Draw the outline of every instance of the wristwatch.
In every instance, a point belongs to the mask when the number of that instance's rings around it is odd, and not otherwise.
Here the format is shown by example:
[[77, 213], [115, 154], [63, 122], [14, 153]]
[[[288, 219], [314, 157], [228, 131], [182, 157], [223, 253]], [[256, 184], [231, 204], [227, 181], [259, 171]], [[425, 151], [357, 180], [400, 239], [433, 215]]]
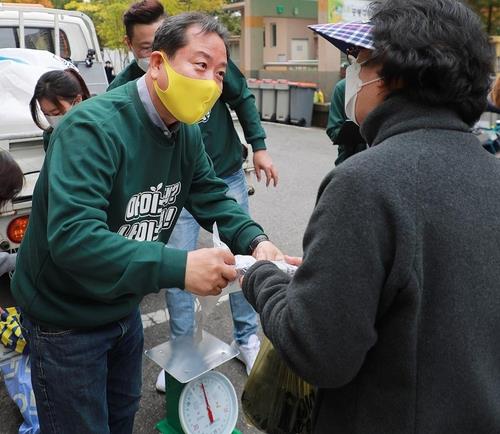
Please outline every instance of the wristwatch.
[[264, 241], [269, 241], [269, 237], [267, 235], [263, 234], [256, 236], [251, 242], [249, 246], [249, 250], [250, 254], [252, 254], [256, 248], [258, 244]]

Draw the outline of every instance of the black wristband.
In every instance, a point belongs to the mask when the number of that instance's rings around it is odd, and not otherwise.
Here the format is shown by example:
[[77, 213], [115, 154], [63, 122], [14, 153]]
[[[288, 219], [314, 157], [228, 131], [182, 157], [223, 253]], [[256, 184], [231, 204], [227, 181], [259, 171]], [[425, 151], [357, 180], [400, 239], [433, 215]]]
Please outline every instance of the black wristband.
[[267, 235], [263, 234], [256, 236], [251, 242], [249, 247], [249, 251], [251, 255], [252, 254], [258, 244], [264, 241], [269, 241], [269, 237]]

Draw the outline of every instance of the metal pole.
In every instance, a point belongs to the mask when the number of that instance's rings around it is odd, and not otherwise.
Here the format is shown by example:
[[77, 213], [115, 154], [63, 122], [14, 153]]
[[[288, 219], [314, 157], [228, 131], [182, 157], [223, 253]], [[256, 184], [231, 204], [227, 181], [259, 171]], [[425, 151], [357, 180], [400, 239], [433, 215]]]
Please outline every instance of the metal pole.
[[55, 48], [55, 54], [60, 57], [60, 38], [59, 19], [59, 13], [56, 13], [54, 19], [54, 28]]
[[25, 37], [24, 20], [24, 16], [23, 11], [19, 10], [18, 12], [19, 16], [19, 40], [20, 48], [25, 48]]

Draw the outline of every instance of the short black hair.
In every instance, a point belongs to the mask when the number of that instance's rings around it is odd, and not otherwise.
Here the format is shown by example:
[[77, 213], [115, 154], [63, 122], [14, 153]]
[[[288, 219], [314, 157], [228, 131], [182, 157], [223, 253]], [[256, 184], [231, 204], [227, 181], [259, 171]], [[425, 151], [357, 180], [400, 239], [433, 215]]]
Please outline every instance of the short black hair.
[[6, 202], [15, 198], [20, 192], [23, 186], [24, 180], [23, 172], [12, 156], [8, 151], [2, 150], [0, 153], [0, 209], [4, 206]]
[[223, 40], [226, 47], [227, 56], [229, 57], [228, 41], [228, 30], [215, 18], [207, 14], [199, 12], [188, 12], [166, 18], [156, 32], [153, 44], [153, 51], [162, 51], [166, 54], [168, 58], [172, 58], [179, 49], [187, 45], [186, 33], [187, 29], [194, 25], [200, 26], [200, 34], [215, 33]]
[[374, 46], [373, 59], [382, 66], [380, 73], [389, 89], [400, 88], [392, 92], [403, 94], [410, 99], [431, 106], [443, 106], [455, 110], [468, 125], [474, 124], [486, 108], [488, 91], [493, 65], [493, 54], [486, 35], [483, 31], [479, 18], [466, 6], [458, 0], [386, 0], [371, 4]]
[[40, 76], [35, 87], [34, 93], [29, 105], [32, 118], [34, 122], [40, 129], [44, 129], [39, 118], [39, 112], [37, 104], [41, 99], [46, 99], [60, 109], [62, 109], [60, 99], [72, 103], [80, 94], [83, 100], [90, 98], [90, 93], [85, 82], [79, 73], [74, 68], [69, 68], [64, 70], [59, 70], [49, 71]]
[[133, 35], [133, 29], [136, 24], [151, 24], [156, 22], [166, 16], [163, 5], [157, 0], [142, 0], [142, 1], [132, 4], [128, 10], [123, 14], [123, 23], [125, 27], [126, 34], [129, 39], [132, 39]]

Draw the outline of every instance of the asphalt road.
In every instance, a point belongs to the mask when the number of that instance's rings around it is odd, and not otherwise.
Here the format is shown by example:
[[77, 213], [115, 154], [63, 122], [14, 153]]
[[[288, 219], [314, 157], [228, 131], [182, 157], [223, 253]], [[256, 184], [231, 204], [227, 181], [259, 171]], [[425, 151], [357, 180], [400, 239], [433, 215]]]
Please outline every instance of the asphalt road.
[[[273, 242], [287, 254], [300, 256], [302, 252], [302, 236], [315, 202], [317, 189], [322, 179], [333, 166], [336, 155], [336, 148], [332, 146], [323, 130], [315, 128], [303, 128], [270, 123], [264, 123], [268, 137], [267, 143], [275, 164], [279, 168], [280, 180], [277, 188], [267, 187], [262, 183], [252, 182], [257, 192], [250, 199], [252, 217], [263, 226]], [[157, 393], [154, 385], [160, 368], [144, 356], [143, 375], [143, 395], [139, 412], [136, 416], [134, 434], [156, 433], [155, 423], [164, 417], [165, 411], [164, 395]], [[162, 293], [147, 295], [141, 304], [141, 310], [145, 327], [145, 350], [154, 347], [169, 339], [167, 317], [163, 310], [165, 306], [163, 291]], [[229, 344], [232, 339], [232, 323], [228, 301], [224, 300], [218, 305], [207, 320], [205, 329]], [[17, 432], [21, 419], [17, 409], [8, 397], [4, 385], [0, 381], [0, 434], [13, 434]], [[232, 360], [217, 368], [232, 381], [240, 397], [246, 378], [244, 366], [237, 360]], [[243, 434], [252, 434], [261, 432], [246, 423], [241, 411], [237, 427]], [[201, 236], [200, 246], [210, 246], [211, 239], [206, 233]]]

